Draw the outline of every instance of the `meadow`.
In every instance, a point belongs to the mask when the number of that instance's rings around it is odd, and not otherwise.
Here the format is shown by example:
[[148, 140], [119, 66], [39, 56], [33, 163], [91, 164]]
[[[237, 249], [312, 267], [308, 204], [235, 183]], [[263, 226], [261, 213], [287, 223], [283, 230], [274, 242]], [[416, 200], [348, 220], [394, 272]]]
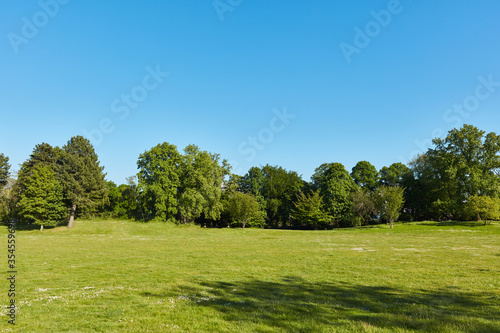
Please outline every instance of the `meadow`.
[[[483, 226], [481, 222], [433, 222], [397, 223], [392, 230], [385, 226], [317, 231], [245, 229], [212, 229], [195, 226], [177, 226], [166, 223], [138, 223], [126, 221], [76, 221], [73, 230], [62, 227], [52, 229], [17, 231], [17, 314], [15, 328], [7, 323], [8, 283], [4, 278], [0, 330], [22, 332], [423, 332], [500, 332], [500, 223]], [[7, 242], [7, 227], [1, 227], [1, 236]]]

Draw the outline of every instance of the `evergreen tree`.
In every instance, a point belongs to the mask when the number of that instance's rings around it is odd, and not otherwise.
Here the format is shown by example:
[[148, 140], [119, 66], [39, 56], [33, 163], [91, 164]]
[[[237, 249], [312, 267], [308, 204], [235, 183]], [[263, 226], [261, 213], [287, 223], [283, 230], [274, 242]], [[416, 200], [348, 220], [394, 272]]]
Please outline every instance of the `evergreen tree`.
[[26, 188], [22, 193], [18, 204], [21, 217], [24, 219], [31, 220], [34, 224], [39, 225], [42, 231], [44, 226], [55, 226], [65, 217], [66, 209], [63, 200], [62, 186], [57, 180], [54, 172], [50, 166], [44, 165], [36, 165], [26, 180], [25, 184]]
[[64, 193], [70, 209], [70, 215], [68, 228], [72, 228], [77, 208], [82, 210], [87, 209], [93, 209], [103, 202], [106, 192], [105, 174], [103, 172], [104, 167], [101, 167], [94, 149], [89, 140], [81, 136], [76, 136], [71, 138], [63, 148], [58, 164], [58, 168], [60, 180], [63, 187]]
[[0, 153], [0, 191], [6, 186], [8, 182], [10, 165], [8, 164], [9, 158], [2, 153]]
[[298, 195], [298, 199], [295, 203], [294, 208], [292, 212], [292, 217], [301, 225], [318, 229], [319, 227], [328, 225], [332, 219], [332, 218], [325, 209], [322, 198], [320, 195], [319, 191], [314, 191], [308, 195], [306, 195], [302, 192]]

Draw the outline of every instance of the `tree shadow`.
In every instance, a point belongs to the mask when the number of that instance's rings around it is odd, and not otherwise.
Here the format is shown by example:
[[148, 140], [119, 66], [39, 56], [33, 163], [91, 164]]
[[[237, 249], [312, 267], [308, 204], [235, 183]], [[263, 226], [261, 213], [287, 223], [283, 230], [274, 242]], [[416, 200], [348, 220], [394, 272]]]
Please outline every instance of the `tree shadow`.
[[484, 222], [482, 221], [451, 221], [433, 222], [430, 221], [426, 222], [422, 222], [418, 223], [419, 225], [428, 226], [434, 226], [451, 227], [455, 226], [476, 227], [484, 227]]
[[[254, 280], [229, 283], [220, 281], [208, 282], [201, 282], [196, 285], [181, 287], [178, 291], [197, 306], [208, 307], [221, 313], [225, 320], [242, 324], [254, 324], [274, 330], [309, 332], [353, 329], [353, 325], [359, 329], [372, 327], [383, 329], [437, 331], [500, 332], [500, 308], [498, 304], [498, 295], [482, 293], [467, 293], [454, 286], [443, 290], [421, 290], [413, 292], [382, 286], [369, 286], [341, 283], [312, 283], [297, 277], [285, 277], [279, 282]], [[148, 292], [147, 296], [166, 297], [162, 294], [154, 295]]]

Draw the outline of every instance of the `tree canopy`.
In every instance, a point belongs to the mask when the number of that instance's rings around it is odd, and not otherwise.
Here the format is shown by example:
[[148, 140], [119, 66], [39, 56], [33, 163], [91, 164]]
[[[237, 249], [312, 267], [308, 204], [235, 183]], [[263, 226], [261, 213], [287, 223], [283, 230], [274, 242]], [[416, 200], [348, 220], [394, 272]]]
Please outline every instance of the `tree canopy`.
[[58, 163], [59, 179], [62, 185], [66, 199], [69, 205], [70, 211], [70, 215], [68, 227], [72, 227], [77, 208], [82, 209], [93, 209], [103, 202], [106, 192], [105, 174], [92, 145], [89, 140], [81, 136], [76, 136], [71, 138], [63, 148]]
[[50, 166], [40, 164], [33, 167], [32, 172], [28, 177], [25, 184], [26, 188], [21, 195], [19, 203], [19, 207], [22, 218], [30, 220], [32, 223], [40, 226], [42, 231], [44, 226], [56, 226], [65, 216], [67, 211], [63, 201], [63, 193], [61, 184], [59, 183], [53, 170]]

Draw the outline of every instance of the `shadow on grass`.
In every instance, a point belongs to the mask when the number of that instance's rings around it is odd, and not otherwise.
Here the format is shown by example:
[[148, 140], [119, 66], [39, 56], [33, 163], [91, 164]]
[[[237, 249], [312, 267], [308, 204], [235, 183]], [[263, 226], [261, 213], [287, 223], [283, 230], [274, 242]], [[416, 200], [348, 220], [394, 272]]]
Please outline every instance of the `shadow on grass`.
[[425, 222], [421, 222], [417, 224], [427, 226], [434, 226], [451, 227], [455, 226], [476, 227], [484, 227], [484, 222], [482, 221], [452, 221], [434, 222], [429, 221]]
[[[466, 293], [455, 287], [437, 291], [421, 290], [411, 293], [393, 288], [381, 286], [368, 286], [339, 283], [312, 283], [296, 277], [287, 277], [278, 282], [272, 282], [255, 280], [232, 284], [220, 281], [199, 283], [197, 287], [189, 286], [178, 291], [194, 301], [195, 306], [208, 307], [220, 312], [225, 320], [242, 324], [253, 324], [279, 330], [292, 331], [313, 331], [373, 328], [454, 332], [460, 331], [469, 332], [500, 332], [500, 311], [498, 295]], [[148, 296], [164, 297], [166, 295], [153, 295], [148, 293]]]

